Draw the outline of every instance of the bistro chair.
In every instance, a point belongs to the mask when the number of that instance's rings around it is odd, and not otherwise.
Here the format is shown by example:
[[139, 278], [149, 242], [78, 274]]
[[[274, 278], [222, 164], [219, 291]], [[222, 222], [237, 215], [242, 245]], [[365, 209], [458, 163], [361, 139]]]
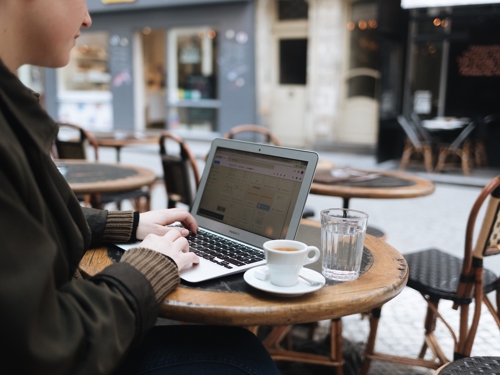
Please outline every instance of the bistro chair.
[[[367, 374], [372, 360], [377, 360], [436, 369], [449, 362], [433, 333], [438, 318], [444, 323], [454, 339], [454, 360], [470, 356], [481, 313], [482, 303], [486, 305], [500, 329], [500, 279], [492, 272], [483, 268], [483, 257], [500, 254], [500, 176], [497, 176], [484, 188], [475, 202], [470, 213], [466, 229], [464, 259], [459, 258], [434, 248], [404, 255], [409, 268], [409, 277], [407, 286], [420, 292], [428, 305], [425, 323], [425, 339], [418, 358], [407, 358], [378, 353], [374, 351], [377, 330], [381, 312], [381, 307], [373, 309], [370, 316], [370, 331], [365, 351], [365, 359], [362, 371], [363, 375]], [[453, 309], [460, 309], [460, 325], [458, 338], [449, 325], [438, 312], [438, 304], [441, 299], [454, 301]], [[490, 197], [486, 213], [476, 245], [473, 251], [473, 233], [478, 212], [489, 195]], [[472, 321], [469, 327], [469, 306], [473, 299], [475, 302]], [[496, 290], [496, 310], [487, 295]], [[433, 352], [434, 360], [425, 360], [424, 356], [428, 348]], [[500, 334], [496, 331], [491, 334]]]
[[[181, 138], [167, 131], [162, 133], [159, 141], [161, 158], [164, 175], [164, 180], [168, 201], [168, 208], [174, 208], [179, 203], [183, 203], [191, 208], [197, 190], [199, 186], [200, 179], [196, 161], [189, 149]], [[180, 156], [168, 154], [166, 146], [168, 139], [175, 141], [180, 146]]]
[[[269, 144], [282, 147], [282, 145], [278, 138], [271, 133], [267, 128], [257, 125], [240, 125], [233, 128], [227, 133], [224, 136], [224, 138], [229, 139], [238, 139], [242, 140], [255, 142], [260, 143]], [[314, 217], [314, 212], [310, 207], [305, 207], [302, 217], [305, 218]]]
[[256, 125], [240, 125], [232, 128], [229, 132], [224, 135], [224, 138], [229, 139], [237, 139], [250, 141], [260, 143], [270, 144], [278, 146], [282, 146], [281, 142], [264, 127]]
[[470, 357], [455, 361], [443, 366], [436, 371], [433, 375], [458, 375], [463, 374], [472, 375], [500, 374], [500, 357]]
[[[467, 139], [476, 126], [476, 122], [471, 122], [450, 145], [445, 145], [440, 147], [438, 162], [434, 172], [439, 173], [450, 165], [447, 165], [447, 161], [448, 157], [454, 155], [458, 156], [461, 161], [461, 165], [464, 175], [466, 176], [470, 175], [470, 169], [472, 161], [471, 154], [471, 142]], [[451, 168], [455, 167], [452, 163]]]
[[[99, 147], [97, 142], [92, 133], [74, 124], [62, 123], [58, 123], [59, 129], [63, 128], [67, 128], [75, 130], [79, 132], [79, 138], [72, 138], [68, 140], [61, 140], [58, 135], [54, 143], [53, 152], [54, 157], [60, 159], [66, 159], [87, 160], [87, 147], [89, 143], [93, 147], [95, 155], [95, 161], [99, 161]], [[124, 200], [130, 200], [134, 209], [141, 212], [149, 211], [150, 207], [150, 196], [149, 189], [145, 191], [141, 189], [127, 191], [114, 193], [107, 193], [77, 196], [78, 199], [84, 201], [86, 206], [90, 205], [95, 208], [102, 209], [104, 205], [111, 203], [115, 203], [119, 211], [121, 208], [121, 202]], [[147, 203], [140, 204], [143, 197]]]
[[399, 115], [397, 119], [407, 136], [399, 169], [400, 171], [404, 171], [409, 164], [412, 157], [416, 155], [420, 155], [423, 157], [424, 163], [427, 173], [432, 173], [433, 165], [432, 144], [428, 141], [422, 140], [414, 124], [401, 115]]

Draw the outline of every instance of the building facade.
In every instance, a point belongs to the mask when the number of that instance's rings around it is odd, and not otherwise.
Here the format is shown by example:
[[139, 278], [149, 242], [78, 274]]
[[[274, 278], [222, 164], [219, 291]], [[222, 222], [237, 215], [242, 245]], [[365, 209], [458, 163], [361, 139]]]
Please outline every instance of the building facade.
[[380, 77], [379, 64], [379, 46], [376, 36], [378, 24], [377, 2], [373, 0], [256, 0], [257, 101], [260, 120], [267, 126], [286, 144], [294, 146], [332, 149], [347, 145], [372, 149], [377, 142], [379, 101], [378, 86]]
[[233, 126], [256, 122], [254, 49], [254, 2], [244, 0], [135, 0], [88, 0], [87, 4], [93, 21], [92, 28], [83, 31], [72, 52], [69, 65], [61, 69], [45, 71], [45, 104], [49, 113], [60, 121], [75, 123], [93, 131], [108, 131], [113, 129], [142, 130], [150, 128], [169, 129], [208, 139], [227, 131]]

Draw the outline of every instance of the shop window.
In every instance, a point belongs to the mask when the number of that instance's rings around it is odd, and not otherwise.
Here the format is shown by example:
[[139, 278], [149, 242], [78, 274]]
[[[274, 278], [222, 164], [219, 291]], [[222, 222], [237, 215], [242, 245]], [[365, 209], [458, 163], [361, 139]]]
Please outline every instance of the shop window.
[[174, 60], [169, 62], [170, 84], [171, 101], [184, 100], [192, 100], [217, 99], [216, 74], [216, 67], [217, 45], [218, 36], [215, 30], [208, 28], [200, 28], [198, 29], [184, 29], [172, 30], [170, 33], [169, 46], [169, 54]]
[[280, 58], [279, 56], [280, 72], [279, 78], [280, 84], [299, 85], [306, 85], [307, 57], [307, 39], [283, 39], [279, 41], [279, 48]]
[[422, 115], [427, 115], [433, 117], [438, 115], [440, 84], [442, 59], [443, 49], [443, 42], [430, 41], [414, 42], [412, 47], [413, 70], [410, 75], [411, 79], [411, 95], [412, 111]]
[[304, 0], [279, 0], [277, 2], [278, 14], [278, 18], [280, 21], [285, 20], [291, 20], [308, 19], [308, 3]]
[[[71, 51], [69, 64], [65, 68], [58, 69], [57, 77], [58, 121], [73, 123], [91, 131], [110, 131], [113, 127], [113, 105], [110, 87], [111, 83], [111, 76], [109, 68], [109, 32], [82, 32], [81, 36], [77, 39], [75, 47]], [[131, 80], [130, 74], [125, 72], [117, 76], [116, 80]]]
[[164, 129], [166, 121], [166, 53], [166, 33], [164, 29], [152, 29], [149, 27], [144, 27], [141, 33], [143, 58], [146, 116], [145, 122], [146, 128], [157, 128]]
[[372, 98], [376, 98], [376, 85], [377, 81], [375, 77], [367, 76], [359, 75], [361, 76], [356, 76], [349, 79], [348, 84], [348, 97], [363, 96]]
[[169, 110], [169, 129], [187, 130], [191, 130], [203, 132], [210, 132], [216, 129], [217, 117], [217, 109], [211, 108], [187, 107], [171, 107]]
[[218, 32], [212, 27], [199, 27], [197, 28], [182, 28], [170, 30], [168, 38], [168, 101], [169, 105], [168, 124], [169, 129], [188, 129], [204, 131], [216, 131], [216, 120], [219, 106], [217, 84]]
[[107, 32], [85, 32], [77, 39], [75, 47], [71, 51], [69, 64], [60, 70], [61, 74], [60, 89], [63, 91], [109, 91], [110, 88], [111, 76], [109, 72], [109, 63], [108, 44], [109, 36]]

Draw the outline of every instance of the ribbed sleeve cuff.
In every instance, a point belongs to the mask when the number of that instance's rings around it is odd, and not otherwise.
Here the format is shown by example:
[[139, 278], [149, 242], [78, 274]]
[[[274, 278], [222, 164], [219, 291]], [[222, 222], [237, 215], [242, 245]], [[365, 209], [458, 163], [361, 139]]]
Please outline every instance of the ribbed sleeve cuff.
[[123, 243], [128, 242], [131, 237], [133, 228], [134, 220], [134, 211], [109, 211], [107, 217], [104, 231], [102, 241], [105, 242], [112, 242]]
[[170, 258], [158, 252], [145, 248], [135, 248], [128, 251], [122, 256], [121, 261], [129, 264], [135, 268], [145, 276], [151, 284], [155, 294], [158, 303], [162, 302], [169, 293], [179, 285], [180, 281], [180, 277], [176, 263]]

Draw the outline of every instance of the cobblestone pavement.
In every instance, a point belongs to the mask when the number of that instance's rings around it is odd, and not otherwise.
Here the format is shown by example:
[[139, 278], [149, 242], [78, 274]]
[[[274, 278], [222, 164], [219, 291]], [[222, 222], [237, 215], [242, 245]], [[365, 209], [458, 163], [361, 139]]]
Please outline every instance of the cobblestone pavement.
[[[397, 200], [351, 199], [351, 208], [362, 210], [370, 214], [369, 223], [387, 232], [387, 242], [403, 254], [431, 247], [436, 247], [462, 258], [463, 254], [466, 222], [470, 210], [480, 191], [477, 187], [437, 184], [435, 193], [427, 197]], [[387, 354], [416, 356], [423, 342], [423, 324], [427, 305], [420, 294], [412, 289], [406, 288], [401, 294], [384, 306], [376, 344], [376, 350]], [[500, 331], [484, 306], [472, 354], [478, 356], [500, 356]], [[368, 332], [368, 320], [360, 320], [360, 314], [343, 318], [343, 334], [350, 352], [355, 354], [351, 362], [361, 362], [363, 344], [366, 340]], [[159, 175], [163, 175], [156, 148], [131, 148], [122, 149], [122, 163], [141, 165], [156, 171]], [[373, 157], [359, 155], [320, 153], [321, 157], [330, 160], [340, 166], [348, 165], [356, 168], [375, 169], [383, 167], [376, 165]], [[374, 361], [369, 374], [432, 374], [433, 371], [405, 366], [390, 365]], [[280, 363], [280, 369], [284, 375], [334, 373], [330, 367]], [[318, 219], [321, 208], [340, 207], [342, 203], [340, 198], [310, 195], [306, 204], [315, 210], [314, 219]], [[436, 335], [449, 359], [453, 357], [453, 341], [445, 326], [438, 321]], [[452, 309], [450, 301], [442, 301], [438, 309], [452, 327], [457, 328], [458, 322], [458, 313]], [[160, 185], [153, 190], [152, 201], [153, 208], [166, 208], [165, 188]], [[195, 155], [201, 159], [208, 151], [208, 145], [198, 142], [188, 143]], [[321, 322], [315, 342], [319, 351], [324, 350], [320, 345], [328, 331], [328, 322]], [[485, 266], [500, 275], [500, 256], [485, 258]], [[115, 157], [113, 150], [101, 149], [100, 160], [113, 162]], [[294, 335], [300, 341], [302, 327], [298, 326], [294, 329]], [[479, 214], [479, 224], [484, 216], [484, 207]], [[476, 237], [481, 225], [476, 225]], [[200, 159], [200, 167], [204, 166]]]

